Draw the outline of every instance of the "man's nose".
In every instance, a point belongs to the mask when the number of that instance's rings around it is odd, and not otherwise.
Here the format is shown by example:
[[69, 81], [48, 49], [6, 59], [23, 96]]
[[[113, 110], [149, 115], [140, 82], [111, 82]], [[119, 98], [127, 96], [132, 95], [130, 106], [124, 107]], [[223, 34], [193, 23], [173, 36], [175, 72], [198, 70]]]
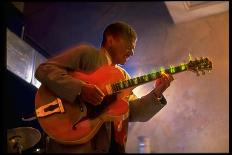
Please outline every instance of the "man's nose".
[[131, 50], [131, 56], [135, 55], [134, 54], [134, 50]]

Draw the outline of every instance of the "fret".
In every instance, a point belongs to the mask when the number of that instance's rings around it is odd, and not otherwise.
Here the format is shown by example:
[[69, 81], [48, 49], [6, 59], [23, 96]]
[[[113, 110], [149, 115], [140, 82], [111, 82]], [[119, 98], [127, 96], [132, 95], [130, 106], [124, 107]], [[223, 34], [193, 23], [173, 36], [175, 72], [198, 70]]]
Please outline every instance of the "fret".
[[156, 74], [158, 73], [155, 72], [150, 74], [149, 74], [151, 78], [151, 80], [153, 80], [158, 76]]
[[116, 85], [115, 83], [114, 86], [115, 89], [114, 89], [116, 93], [119, 89], [118, 88], [118, 87], [117, 83]]
[[171, 64], [169, 69], [170, 73], [175, 73], [175, 69], [176, 70], [174, 66], [172, 65]]
[[123, 89], [124, 87], [122, 80], [121, 82], [120, 80], [119, 85], [120, 89]]
[[124, 88], [128, 88], [129, 85], [127, 80], [123, 82]]
[[133, 78], [133, 81], [136, 86], [138, 83], [138, 78], [136, 77], [137, 78]]
[[166, 72], [164, 71], [166, 71], [164, 67], [160, 67], [160, 73], [162, 74]]
[[127, 80], [129, 81], [129, 85], [132, 86], [134, 85], [133, 80], [131, 79]]
[[113, 85], [113, 89], [115, 92], [118, 91], [117, 86], [117, 84], [111, 84]]
[[137, 76], [138, 84], [141, 83], [141, 77], [139, 76], [138, 78]]
[[145, 81], [145, 76], [140, 76], [140, 83], [146, 82]]
[[156, 79], [160, 77], [161, 76], [161, 72], [157, 72], [156, 75]]
[[188, 68], [187, 64], [181, 63], [180, 66], [176, 66], [176, 67], [172, 65], [170, 65], [170, 67], [163, 72], [170, 74], [174, 74], [187, 70]]
[[145, 79], [144, 76], [140, 76], [141, 81], [139, 82], [142, 83], [146, 80]]
[[149, 79], [148, 75], [144, 75], [144, 79], [145, 81], [149, 81]]
[[120, 81], [117, 85], [117, 90], [119, 91], [121, 87], [120, 85]]
[[183, 63], [179, 66], [174, 67], [173, 71], [174, 70], [176, 71], [173, 73], [172, 74], [181, 72], [187, 70], [188, 68], [187, 64], [183, 64]]
[[119, 85], [120, 84], [116, 83], [114, 84], [115, 90], [115, 91], [119, 91], [120, 90]]
[[129, 78], [127, 81], [128, 85], [128, 87], [129, 87], [133, 86], [132, 82]]
[[112, 84], [111, 87], [113, 92], [117, 91], [116, 90], [115, 84]]
[[163, 73], [172, 74], [178, 73], [184, 71], [188, 69], [188, 65], [183, 63], [182, 62], [179, 66], [175, 66], [171, 65], [168, 67], [170, 68], [164, 69], [164, 67], [160, 67], [160, 71], [154, 72], [141, 76], [137, 77], [122, 81], [120, 81], [111, 85], [113, 92], [117, 92], [124, 89], [134, 86], [135, 86], [149, 82], [153, 80], [155, 80], [160, 77]]
[[152, 74], [148, 74], [147, 76], [149, 81], [151, 81], [153, 79]]
[[181, 62], [180, 67], [182, 71], [187, 69], [187, 65], [183, 63], [182, 64]]

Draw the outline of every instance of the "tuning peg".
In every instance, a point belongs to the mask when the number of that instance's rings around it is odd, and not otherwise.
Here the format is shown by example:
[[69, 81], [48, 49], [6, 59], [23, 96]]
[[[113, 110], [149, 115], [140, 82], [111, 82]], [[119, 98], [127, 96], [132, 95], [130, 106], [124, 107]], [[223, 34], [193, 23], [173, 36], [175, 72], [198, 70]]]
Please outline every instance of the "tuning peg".
[[190, 53], [189, 54], [189, 61], [192, 61], [192, 57]]

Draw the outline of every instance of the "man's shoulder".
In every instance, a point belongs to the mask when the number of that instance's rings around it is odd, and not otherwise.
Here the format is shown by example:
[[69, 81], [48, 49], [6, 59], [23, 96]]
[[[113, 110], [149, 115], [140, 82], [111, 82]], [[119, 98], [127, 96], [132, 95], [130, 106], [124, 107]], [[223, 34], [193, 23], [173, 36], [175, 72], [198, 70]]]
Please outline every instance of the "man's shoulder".
[[80, 44], [76, 47], [79, 49], [89, 51], [93, 51], [97, 50], [97, 48], [90, 44], [86, 43], [81, 43], [83, 44]]
[[65, 51], [71, 51], [68, 53], [72, 53], [74, 54], [78, 53], [82, 55], [90, 55], [95, 54], [98, 50], [97, 48], [90, 44], [86, 43], [81, 43], [77, 45], [75, 45], [71, 47], [67, 50]]
[[61, 53], [51, 58], [51, 60], [55, 60], [61, 57], [66, 58], [68, 58], [73, 57], [73, 58], [77, 56], [88, 55], [92, 55], [90, 54], [96, 53], [97, 49], [97, 47], [96, 49], [93, 45], [85, 43], [81, 43], [83, 44], [78, 44], [71, 46], [70, 47], [65, 49], [60, 52]]

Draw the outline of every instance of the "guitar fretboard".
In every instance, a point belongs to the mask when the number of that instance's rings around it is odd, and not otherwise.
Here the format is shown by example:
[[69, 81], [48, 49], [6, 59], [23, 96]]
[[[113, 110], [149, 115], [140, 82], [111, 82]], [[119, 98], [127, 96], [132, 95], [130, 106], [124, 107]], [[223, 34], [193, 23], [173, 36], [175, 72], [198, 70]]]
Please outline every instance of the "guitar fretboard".
[[174, 66], [170, 66], [168, 69], [160, 68], [160, 71], [154, 72], [141, 76], [136, 77], [131, 79], [117, 82], [118, 83], [111, 84], [111, 86], [113, 93], [117, 92], [121, 90], [136, 86], [141, 85], [148, 82], [155, 80], [160, 77], [163, 73], [174, 74], [185, 71], [188, 69], [188, 65], [183, 63], [183, 64], [180, 65], [175, 67]]

